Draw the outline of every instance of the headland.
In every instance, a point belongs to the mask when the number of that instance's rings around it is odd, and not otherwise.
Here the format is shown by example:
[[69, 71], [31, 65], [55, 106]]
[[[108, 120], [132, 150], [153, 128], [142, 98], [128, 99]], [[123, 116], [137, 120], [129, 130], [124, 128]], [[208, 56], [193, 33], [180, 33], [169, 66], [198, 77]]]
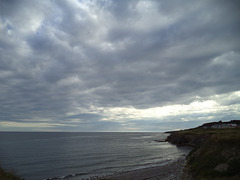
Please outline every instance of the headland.
[[175, 144], [178, 146], [189, 146], [193, 148], [193, 150], [189, 154], [186, 159], [186, 165], [184, 169], [184, 173], [182, 179], [191, 180], [191, 179], [196, 180], [224, 180], [226, 179], [231, 180], [235, 180], [240, 179], [240, 150], [240, 120], [234, 120], [227, 122], [222, 122], [222, 121], [203, 124], [203, 125], [196, 128], [179, 131], [171, 132], [170, 136], [165, 140], [171, 143]]

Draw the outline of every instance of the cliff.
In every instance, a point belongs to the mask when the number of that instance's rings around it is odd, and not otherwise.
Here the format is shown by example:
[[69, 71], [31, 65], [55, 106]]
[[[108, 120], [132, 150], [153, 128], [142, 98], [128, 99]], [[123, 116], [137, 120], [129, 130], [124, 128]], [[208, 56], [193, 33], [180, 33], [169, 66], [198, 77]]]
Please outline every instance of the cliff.
[[189, 146], [194, 148], [187, 157], [187, 161], [186, 165], [185, 170], [188, 174], [187, 179], [203, 179], [207, 180], [213, 179], [217, 180], [228, 179], [232, 180], [236, 179], [240, 179], [240, 171], [239, 173], [240, 165], [240, 128], [212, 128], [206, 129], [199, 127], [194, 129], [190, 129], [181, 131], [172, 132], [166, 141], [170, 142], [179, 146]]
[[178, 146], [186, 146], [195, 147], [199, 146], [208, 139], [210, 135], [208, 134], [197, 134], [191, 133], [191, 131], [188, 132], [184, 131], [185, 132], [182, 131], [178, 132], [172, 132], [170, 136], [167, 137], [166, 141], [167, 141]]

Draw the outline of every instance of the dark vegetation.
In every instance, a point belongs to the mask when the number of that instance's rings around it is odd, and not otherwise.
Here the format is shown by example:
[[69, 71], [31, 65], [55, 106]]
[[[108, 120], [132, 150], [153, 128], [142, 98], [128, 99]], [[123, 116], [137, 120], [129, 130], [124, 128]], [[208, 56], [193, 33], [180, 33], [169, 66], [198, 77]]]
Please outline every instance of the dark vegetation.
[[0, 166], [0, 180], [24, 180], [24, 179], [17, 176], [14, 172], [10, 172], [6, 171], [2, 168]]
[[173, 132], [171, 134], [166, 140], [179, 146], [190, 146], [194, 148], [189, 154], [187, 158], [187, 162], [185, 170], [189, 176], [185, 179], [208, 180], [220, 180], [229, 179], [231, 180], [240, 179], [240, 127], [232, 128], [202, 128], [203, 126], [194, 129], [190, 129], [181, 131]]

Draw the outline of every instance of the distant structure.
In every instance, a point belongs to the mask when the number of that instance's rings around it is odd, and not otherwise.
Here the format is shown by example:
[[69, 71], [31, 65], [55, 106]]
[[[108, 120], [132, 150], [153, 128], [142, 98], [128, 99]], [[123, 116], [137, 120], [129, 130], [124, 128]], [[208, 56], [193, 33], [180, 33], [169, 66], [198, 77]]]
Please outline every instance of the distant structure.
[[223, 121], [216, 122], [206, 123], [199, 127], [205, 129], [208, 129], [213, 128], [211, 129], [218, 128], [236, 128], [240, 127], [240, 120], [232, 120], [228, 122], [221, 122]]

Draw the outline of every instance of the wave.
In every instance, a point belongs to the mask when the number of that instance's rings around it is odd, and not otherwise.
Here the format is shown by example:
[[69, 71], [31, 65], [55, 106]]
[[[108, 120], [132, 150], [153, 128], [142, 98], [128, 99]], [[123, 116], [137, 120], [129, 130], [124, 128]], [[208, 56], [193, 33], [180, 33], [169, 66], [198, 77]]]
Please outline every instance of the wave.
[[77, 174], [72, 174], [64, 176], [56, 177], [48, 178], [43, 180], [55, 180], [66, 179], [78, 176], [82, 176], [89, 175], [89, 173], [79, 173]]
[[95, 171], [94, 172], [84, 173], [80, 173], [65, 175], [66, 176], [55, 177], [44, 179], [45, 180], [58, 180], [65, 179], [72, 180], [76, 178], [77, 179], [82, 178], [80, 179], [88, 178], [92, 179], [106, 176], [120, 174], [134, 171], [147, 168], [157, 167], [165, 165], [170, 163], [174, 161], [175, 160], [164, 160], [157, 163], [144, 163], [136, 165], [129, 165], [110, 167], [106, 167], [99, 169], [95, 169]]

